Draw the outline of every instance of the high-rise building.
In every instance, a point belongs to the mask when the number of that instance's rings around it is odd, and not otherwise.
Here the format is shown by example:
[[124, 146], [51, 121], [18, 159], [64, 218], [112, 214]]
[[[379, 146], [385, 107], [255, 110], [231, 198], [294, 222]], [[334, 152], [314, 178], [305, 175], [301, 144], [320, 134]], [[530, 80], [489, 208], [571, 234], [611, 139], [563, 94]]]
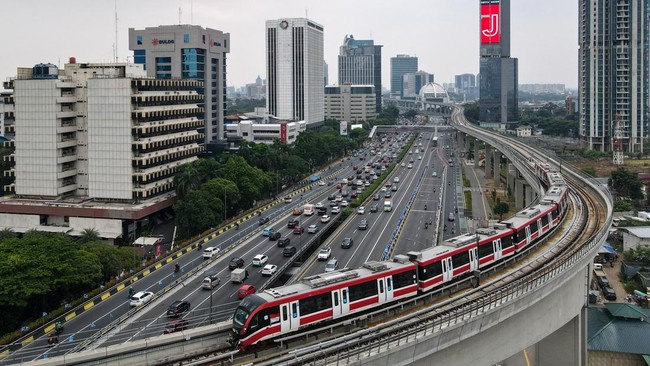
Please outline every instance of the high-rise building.
[[134, 63], [143, 64], [148, 76], [160, 79], [194, 79], [204, 83], [204, 119], [205, 125], [200, 132], [204, 133], [206, 143], [224, 139], [224, 113], [226, 106], [226, 56], [229, 52], [230, 40], [230, 34], [215, 29], [205, 28], [195, 25], [166, 25], [155, 27], [148, 27], [143, 30], [129, 29], [129, 49], [133, 51]]
[[471, 74], [467, 73], [465, 74], [455, 75], [455, 88], [457, 93], [464, 93], [468, 88], [475, 87], [476, 85], [476, 78], [474, 74]]
[[625, 152], [633, 153], [643, 151], [643, 141], [648, 135], [648, 109], [649, 49], [648, 2], [644, 0], [631, 0], [625, 1], [603, 0], [594, 1], [579, 0], [579, 134], [587, 148], [600, 151], [613, 151], [614, 130], [618, 120], [623, 132], [622, 145]]
[[403, 95], [402, 85], [403, 79], [403, 75], [409, 73], [414, 73], [418, 71], [418, 58], [406, 55], [398, 54], [397, 56], [391, 58], [391, 90], [390, 94], [393, 98], [397, 97], [401, 98]]
[[346, 35], [344, 39], [343, 44], [340, 48], [338, 59], [339, 68], [338, 81], [340, 85], [346, 84], [361, 85], [374, 85], [376, 97], [376, 109], [377, 113], [381, 113], [381, 88], [382, 90], [381, 73], [381, 45], [375, 45], [373, 40], [360, 40], [354, 39], [353, 35]]
[[403, 75], [402, 80], [402, 99], [415, 99], [418, 95], [422, 87], [429, 83], [434, 83], [435, 81], [434, 75], [428, 73], [424, 71], [419, 71], [415, 73], [408, 73]]
[[482, 126], [504, 129], [513, 129], [518, 120], [518, 59], [510, 57], [510, 0], [480, 0], [480, 76], [479, 89], [480, 99], [479, 103], [480, 109], [479, 119]]
[[287, 18], [266, 21], [266, 58], [267, 80], [267, 98], [266, 103], [268, 113], [278, 119], [286, 121], [305, 121], [308, 125], [322, 123], [324, 119], [324, 56], [323, 52], [324, 44], [323, 34], [324, 30], [322, 26], [306, 18]]
[[349, 122], [366, 121], [376, 118], [377, 114], [375, 105], [376, 101], [374, 85], [358, 85], [345, 84], [337, 86], [329, 86], [325, 88], [325, 117]]
[[10, 159], [14, 164], [3, 175], [15, 177], [15, 183], [4, 186], [5, 191], [15, 193], [19, 200], [9, 198], [0, 202], [0, 225], [20, 232], [45, 226], [52, 227], [47, 231], [78, 233], [87, 228], [95, 228], [103, 239], [127, 238], [129, 231], [136, 230], [134, 223], [173, 205], [174, 175], [181, 166], [196, 160], [202, 151], [203, 135], [197, 131], [202, 125], [203, 83], [197, 80], [159, 80], [147, 77], [142, 65], [126, 64], [77, 63], [72, 58], [63, 71], [50, 64], [40, 64], [32, 68], [19, 68], [17, 77], [4, 85], [14, 89], [16, 137], [14, 142], [15, 150]]

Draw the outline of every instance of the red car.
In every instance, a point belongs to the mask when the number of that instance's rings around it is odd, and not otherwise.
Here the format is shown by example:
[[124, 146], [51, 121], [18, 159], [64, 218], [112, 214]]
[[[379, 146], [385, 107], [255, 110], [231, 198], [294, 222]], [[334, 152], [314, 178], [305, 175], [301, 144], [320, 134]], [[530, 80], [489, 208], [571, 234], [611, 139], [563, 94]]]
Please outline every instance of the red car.
[[238, 299], [243, 299], [248, 296], [254, 294], [256, 291], [256, 287], [252, 285], [245, 284], [240, 287], [240, 288], [237, 293]]
[[295, 234], [299, 235], [303, 233], [304, 232], [304, 228], [301, 226], [295, 226], [293, 229], [293, 234]]

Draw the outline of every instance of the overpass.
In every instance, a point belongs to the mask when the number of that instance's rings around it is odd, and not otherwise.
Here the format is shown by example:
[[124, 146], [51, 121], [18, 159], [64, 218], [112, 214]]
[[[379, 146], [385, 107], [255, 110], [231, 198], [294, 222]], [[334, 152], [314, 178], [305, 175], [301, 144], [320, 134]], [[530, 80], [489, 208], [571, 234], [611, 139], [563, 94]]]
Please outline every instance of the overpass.
[[428, 115], [433, 115], [447, 117], [451, 116], [455, 104], [447, 103], [441, 101], [421, 99], [410, 99], [388, 98], [384, 98], [384, 104], [389, 105], [394, 105], [403, 113], [410, 110], [414, 110], [421, 114]]

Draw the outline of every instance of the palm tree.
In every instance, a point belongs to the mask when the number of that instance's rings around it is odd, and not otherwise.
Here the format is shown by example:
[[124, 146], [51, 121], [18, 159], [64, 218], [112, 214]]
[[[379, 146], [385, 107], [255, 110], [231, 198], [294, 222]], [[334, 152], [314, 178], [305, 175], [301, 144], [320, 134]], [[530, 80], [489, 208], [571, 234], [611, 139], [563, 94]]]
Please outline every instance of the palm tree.
[[193, 164], [189, 164], [182, 167], [180, 171], [175, 175], [174, 180], [174, 184], [178, 197], [182, 198], [188, 193], [192, 190], [198, 188], [201, 183], [200, 179], [200, 175], [198, 171]]
[[11, 238], [15, 238], [16, 236], [15, 232], [10, 228], [8, 227], [6, 227], [1, 230], [0, 231], [0, 241], [3, 241]]
[[82, 230], [81, 235], [78, 240], [81, 243], [89, 243], [94, 242], [101, 241], [101, 239], [99, 235], [99, 232], [93, 228], [87, 228]]

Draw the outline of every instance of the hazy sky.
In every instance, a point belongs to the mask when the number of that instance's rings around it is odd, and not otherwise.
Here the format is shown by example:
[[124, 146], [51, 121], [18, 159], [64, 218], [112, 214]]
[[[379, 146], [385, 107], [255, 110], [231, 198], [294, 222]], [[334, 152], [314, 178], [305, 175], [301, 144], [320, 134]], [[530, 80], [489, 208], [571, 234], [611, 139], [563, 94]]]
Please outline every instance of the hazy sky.
[[[374, 39], [376, 44], [382, 44], [382, 85], [390, 88], [390, 58], [398, 54], [418, 55], [420, 69], [435, 74], [435, 82], [451, 83], [455, 74], [479, 72], [479, 0], [93, 0], [14, 0], [2, 2], [3, 19], [0, 25], [3, 52], [0, 58], [0, 78], [5, 79], [16, 74], [16, 67], [30, 67], [37, 63], [65, 64], [70, 56], [75, 56], [79, 62], [106, 62], [112, 60], [115, 40], [115, 3], [118, 15], [118, 55], [121, 62], [133, 53], [128, 50], [128, 27], [139, 29], [160, 25], [178, 24], [181, 9], [180, 21], [184, 24], [190, 23], [231, 33], [231, 51], [228, 57], [227, 84], [238, 86], [253, 82], [258, 74], [265, 78], [264, 41], [265, 20], [305, 16], [323, 25], [325, 30], [325, 60], [329, 66], [330, 83], [336, 82], [338, 50], [346, 34], [352, 34], [358, 39]], [[563, 83], [570, 87], [577, 87], [577, 0], [511, 0], [511, 54], [519, 59], [519, 83]]]

